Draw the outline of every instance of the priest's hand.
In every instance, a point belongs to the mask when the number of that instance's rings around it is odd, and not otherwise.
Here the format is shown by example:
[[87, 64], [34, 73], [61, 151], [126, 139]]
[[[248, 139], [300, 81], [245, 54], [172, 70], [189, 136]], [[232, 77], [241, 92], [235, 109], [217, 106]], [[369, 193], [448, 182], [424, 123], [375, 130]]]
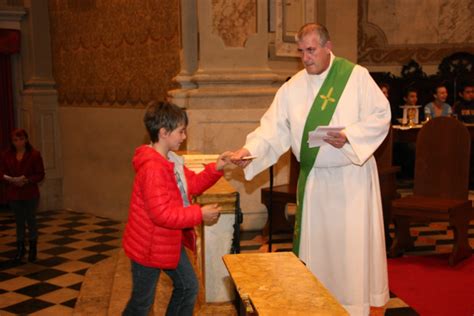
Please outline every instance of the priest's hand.
[[348, 141], [346, 136], [344, 132], [342, 131], [339, 132], [329, 132], [328, 131], [326, 139], [325, 137], [324, 140], [325, 141], [336, 148], [342, 148], [347, 141]]
[[250, 157], [251, 155], [249, 151], [245, 148], [241, 148], [233, 153], [230, 158], [231, 162], [238, 166], [242, 168], [244, 168], [253, 160], [251, 159], [242, 159], [245, 157]]

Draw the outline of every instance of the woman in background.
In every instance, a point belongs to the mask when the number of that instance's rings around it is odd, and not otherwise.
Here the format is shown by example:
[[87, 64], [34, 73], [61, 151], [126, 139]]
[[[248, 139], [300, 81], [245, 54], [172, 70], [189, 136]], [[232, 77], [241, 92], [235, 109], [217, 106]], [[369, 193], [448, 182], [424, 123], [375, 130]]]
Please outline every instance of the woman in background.
[[28, 257], [29, 262], [36, 260], [37, 252], [37, 242], [38, 234], [35, 215], [39, 200], [39, 194], [38, 183], [43, 180], [45, 173], [42, 158], [40, 152], [34, 149], [29, 142], [27, 132], [23, 129], [14, 129], [11, 134], [11, 146], [4, 154], [0, 163], [0, 173], [1, 179], [7, 183], [7, 200], [12, 211], [14, 212], [16, 221], [17, 253], [14, 260], [20, 262], [23, 258], [25, 254], [25, 223], [28, 227], [29, 252]]

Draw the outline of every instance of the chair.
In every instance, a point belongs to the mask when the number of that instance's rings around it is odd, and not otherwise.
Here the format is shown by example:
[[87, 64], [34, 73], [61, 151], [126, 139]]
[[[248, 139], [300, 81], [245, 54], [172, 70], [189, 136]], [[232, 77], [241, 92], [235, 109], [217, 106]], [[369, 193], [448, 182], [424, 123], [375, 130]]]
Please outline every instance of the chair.
[[400, 197], [396, 190], [396, 173], [400, 171], [400, 167], [396, 166], [393, 166], [393, 131], [391, 127], [384, 141], [374, 153], [377, 164], [379, 179], [383, 212], [386, 249], [389, 250], [392, 244], [392, 239], [389, 233], [389, 226], [392, 221], [391, 210], [391, 201]]
[[294, 226], [294, 219], [287, 220], [285, 217], [285, 208], [288, 203], [296, 203], [296, 189], [299, 170], [299, 163], [294, 155], [290, 151], [290, 169], [289, 182], [288, 184], [273, 186], [273, 166], [271, 166], [269, 170], [270, 174], [270, 187], [261, 189], [261, 202], [267, 207], [268, 213], [267, 229], [268, 231], [268, 247], [270, 253], [272, 250], [273, 234], [278, 233], [292, 233]]
[[473, 254], [468, 241], [468, 230], [469, 222], [472, 217], [472, 203], [468, 199], [468, 186], [470, 150], [470, 134], [466, 127], [460, 122], [455, 119], [447, 117], [438, 117], [427, 123], [420, 131], [417, 138], [416, 147], [414, 190], [413, 194], [393, 201], [391, 210], [395, 225], [395, 239], [389, 253], [394, 257], [402, 254], [406, 250], [413, 248], [413, 241], [410, 236], [409, 227], [410, 222], [437, 220], [449, 221], [453, 228], [454, 236], [454, 246], [448, 262], [452, 266]]

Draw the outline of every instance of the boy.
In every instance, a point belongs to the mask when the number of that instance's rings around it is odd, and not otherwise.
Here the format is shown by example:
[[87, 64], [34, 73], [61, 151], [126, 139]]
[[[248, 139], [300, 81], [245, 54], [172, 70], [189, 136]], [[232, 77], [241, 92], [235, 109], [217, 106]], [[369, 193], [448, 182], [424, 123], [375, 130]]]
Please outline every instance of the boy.
[[474, 123], [474, 84], [471, 82], [467, 83], [462, 83], [458, 94], [460, 98], [453, 107], [453, 111], [457, 114], [458, 118], [465, 123], [470, 123], [470, 124]]
[[434, 101], [426, 104], [424, 110], [425, 114], [425, 118], [431, 119], [442, 116], [452, 116], [452, 109], [450, 105], [446, 103], [447, 98], [448, 94], [445, 84], [439, 84], [434, 88], [433, 93]]
[[406, 89], [405, 94], [403, 98], [405, 105], [410, 105], [414, 106], [418, 104], [418, 93], [416, 89], [412, 87]]
[[133, 287], [131, 297], [122, 315], [147, 315], [154, 300], [156, 285], [162, 270], [173, 280], [174, 290], [168, 306], [166, 315], [192, 315], [199, 285], [190, 262], [183, 247], [195, 249], [195, 237], [193, 227], [201, 223], [212, 224], [218, 220], [220, 208], [217, 204], [201, 206], [190, 203], [190, 196], [200, 194], [215, 183], [222, 175], [222, 170], [228, 160], [228, 153], [221, 154], [216, 163], [208, 164], [201, 173], [196, 174], [185, 167], [182, 158], [174, 153], [186, 138], [187, 114], [176, 105], [164, 102], [153, 102], [147, 107], [144, 122], [152, 143], [138, 147], [133, 158], [133, 165], [136, 172], [130, 206], [129, 215], [123, 238], [124, 251], [131, 260], [131, 266]]

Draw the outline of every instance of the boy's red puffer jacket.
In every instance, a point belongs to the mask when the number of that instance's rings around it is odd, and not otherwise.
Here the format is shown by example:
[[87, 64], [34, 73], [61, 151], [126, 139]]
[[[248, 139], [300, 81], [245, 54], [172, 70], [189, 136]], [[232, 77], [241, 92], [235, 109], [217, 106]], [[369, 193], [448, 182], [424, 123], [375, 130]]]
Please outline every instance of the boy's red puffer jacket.
[[[142, 265], [164, 269], [175, 269], [178, 263], [182, 245], [194, 250], [195, 246], [195, 240], [194, 227], [202, 222], [202, 214], [200, 206], [195, 204], [187, 207], [183, 207], [183, 200], [180, 193], [174, 171], [175, 163], [168, 160], [148, 145], [143, 145], [136, 149], [133, 160], [133, 164], [136, 174], [134, 181], [128, 219], [123, 238], [124, 251], [129, 258]], [[197, 174], [183, 166], [186, 179], [188, 196], [200, 194], [213, 185], [222, 176], [222, 172], [216, 170], [214, 162], [206, 166], [204, 171]]]

